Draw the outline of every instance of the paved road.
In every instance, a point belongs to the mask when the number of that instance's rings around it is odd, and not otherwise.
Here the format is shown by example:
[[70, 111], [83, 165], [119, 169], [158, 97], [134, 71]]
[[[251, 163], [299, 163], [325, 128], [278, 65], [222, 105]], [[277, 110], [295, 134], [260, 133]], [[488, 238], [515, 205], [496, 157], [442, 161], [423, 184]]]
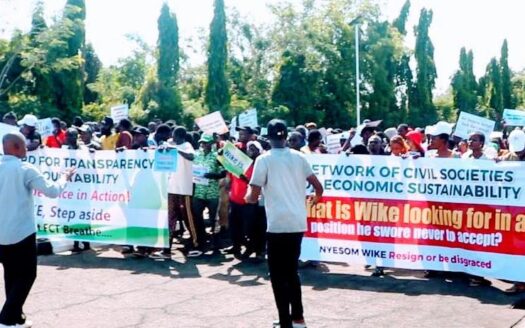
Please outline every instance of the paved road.
[[[244, 263], [227, 256], [219, 255], [186, 260], [181, 253], [176, 253], [171, 261], [144, 259], [126, 258], [116, 249], [103, 247], [77, 255], [63, 254], [39, 257], [39, 274], [25, 310], [35, 323], [35, 327], [98, 327], [244, 327], [271, 327], [272, 320], [277, 317], [265, 264]], [[443, 279], [424, 279], [421, 272], [402, 270], [388, 271], [385, 278], [373, 278], [363, 267], [338, 264], [326, 264], [316, 268], [301, 269], [306, 319], [309, 327], [506, 327], [516, 326], [525, 315], [525, 311], [510, 309], [509, 305], [520, 296], [509, 297], [500, 291], [511, 285], [494, 280], [492, 287], [470, 287], [459, 278], [447, 281]]]

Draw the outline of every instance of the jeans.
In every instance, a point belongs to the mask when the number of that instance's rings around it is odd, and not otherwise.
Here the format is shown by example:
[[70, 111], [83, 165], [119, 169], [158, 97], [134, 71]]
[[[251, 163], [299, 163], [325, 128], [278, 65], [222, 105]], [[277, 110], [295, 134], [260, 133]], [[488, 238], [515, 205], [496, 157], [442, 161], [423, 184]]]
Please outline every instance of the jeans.
[[298, 273], [298, 264], [301, 248], [303, 233], [267, 233], [267, 241], [268, 263], [272, 288], [279, 316], [280, 328], [292, 328], [292, 320], [303, 320], [303, 311], [300, 279]]
[[19, 242], [11, 245], [0, 245], [0, 261], [3, 265], [4, 269], [4, 280], [5, 284], [6, 300], [0, 314], [0, 324], [9, 325], [23, 324], [25, 320], [23, 313], [23, 306], [36, 278], [37, 268], [36, 234], [32, 234]]

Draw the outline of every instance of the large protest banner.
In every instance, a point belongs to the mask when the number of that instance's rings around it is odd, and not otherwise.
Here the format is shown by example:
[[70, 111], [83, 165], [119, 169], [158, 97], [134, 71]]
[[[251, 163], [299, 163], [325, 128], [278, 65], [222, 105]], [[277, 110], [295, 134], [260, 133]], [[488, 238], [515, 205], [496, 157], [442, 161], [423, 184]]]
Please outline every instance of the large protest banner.
[[465, 272], [481, 276], [525, 281], [525, 166], [519, 162], [495, 162], [487, 160], [433, 159], [403, 159], [387, 156], [363, 156], [309, 155], [309, 163], [325, 188], [325, 193], [320, 203], [314, 206], [308, 202], [308, 229], [303, 240], [302, 259], [370, 264], [387, 267]]
[[154, 151], [133, 151], [129, 150], [124, 152], [102, 151], [91, 153], [85, 150], [42, 149], [27, 154], [27, 161], [39, 168], [45, 177], [56, 181], [66, 168], [76, 167], [76, 171], [66, 188], [57, 199], [50, 199], [35, 191], [35, 212], [37, 224], [38, 237], [59, 238], [106, 243], [158, 247], [168, 247], [168, 238], [166, 190], [167, 179], [165, 175], [154, 171]]

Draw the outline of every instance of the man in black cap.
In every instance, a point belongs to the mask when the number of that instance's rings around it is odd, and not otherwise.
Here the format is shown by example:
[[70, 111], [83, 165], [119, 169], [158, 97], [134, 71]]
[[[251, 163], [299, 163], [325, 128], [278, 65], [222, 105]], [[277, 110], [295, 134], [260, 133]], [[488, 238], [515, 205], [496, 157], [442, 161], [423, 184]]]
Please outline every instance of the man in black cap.
[[306, 327], [304, 320], [301, 292], [301, 285], [297, 269], [303, 235], [307, 228], [306, 218], [305, 193], [307, 180], [314, 188], [316, 193], [309, 202], [316, 204], [322, 196], [323, 188], [303, 154], [286, 146], [287, 130], [285, 121], [275, 119], [268, 122], [268, 137], [272, 146], [271, 150], [257, 158], [249, 189], [245, 197], [246, 203], [256, 203], [264, 188], [265, 206], [268, 224], [267, 233], [267, 247], [269, 271], [274, 295], [279, 315], [279, 322], [274, 325], [281, 328]]
[[241, 126], [236, 128], [236, 131], [239, 131], [239, 135], [238, 144], [236, 144], [236, 146], [246, 153], [247, 149], [247, 143], [253, 139], [254, 131], [251, 127], [247, 126]]
[[148, 128], [146, 128], [142, 126], [136, 126], [131, 132], [133, 139], [131, 149], [139, 149], [148, 148], [148, 138], [150, 133]]

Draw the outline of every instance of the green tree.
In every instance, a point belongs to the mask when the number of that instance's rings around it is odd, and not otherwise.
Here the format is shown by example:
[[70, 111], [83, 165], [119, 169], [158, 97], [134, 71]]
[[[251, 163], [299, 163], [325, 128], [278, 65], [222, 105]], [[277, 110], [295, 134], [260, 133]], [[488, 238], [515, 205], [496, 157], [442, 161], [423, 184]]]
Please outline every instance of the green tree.
[[206, 87], [205, 100], [210, 112], [217, 111], [221, 111], [224, 115], [228, 116], [230, 101], [230, 96], [228, 82], [226, 77], [227, 59], [228, 54], [227, 47], [226, 19], [225, 15], [224, 0], [214, 0], [214, 16], [210, 26], [210, 37], [208, 51], [208, 78]]
[[452, 79], [453, 101], [454, 107], [458, 110], [458, 114], [462, 111], [474, 114], [478, 114], [477, 108], [478, 100], [477, 93], [478, 87], [473, 70], [473, 55], [472, 51], [467, 52], [465, 48], [463, 47], [460, 52], [459, 69], [454, 75]]
[[489, 83], [488, 85], [489, 103], [489, 107], [495, 111], [494, 115], [490, 115], [492, 119], [500, 120], [503, 110], [502, 80], [501, 75], [501, 69], [496, 58], [492, 58], [487, 68], [488, 78]]
[[158, 27], [159, 35], [157, 44], [158, 48], [157, 71], [157, 78], [158, 86], [155, 87], [156, 91], [156, 101], [158, 106], [155, 110], [151, 111], [151, 115], [165, 120], [170, 119], [179, 119], [182, 114], [182, 106], [177, 84], [178, 80], [180, 52], [179, 51], [179, 40], [177, 20], [175, 14], [171, 13], [167, 3], [164, 3], [158, 20]]
[[514, 108], [515, 105], [513, 100], [512, 91], [512, 73], [509, 67], [508, 60], [508, 44], [506, 39], [505, 39], [502, 46], [501, 51], [500, 65], [501, 69], [501, 90], [502, 96], [503, 108], [510, 108], [508, 109]]
[[85, 26], [84, 22], [86, 15], [85, 0], [67, 0], [64, 12], [64, 24], [70, 28], [70, 34], [66, 36], [65, 41], [67, 45], [62, 53], [58, 55], [69, 58], [77, 62], [75, 66], [53, 72], [54, 104], [61, 113], [60, 117], [66, 121], [70, 121], [81, 112], [83, 101], [84, 83], [83, 60], [82, 56], [85, 49]]
[[402, 7], [402, 8], [398, 17], [394, 20], [392, 24], [402, 35], [406, 35], [407, 31], [406, 29], [406, 25], [410, 11], [410, 7], [411, 5], [410, 0], [406, 0], [406, 1]]
[[86, 46], [84, 55], [85, 59], [84, 69], [85, 71], [85, 82], [84, 97], [84, 101], [86, 104], [93, 103], [97, 100], [98, 94], [90, 89], [89, 89], [88, 85], [96, 82], [97, 77], [102, 67], [102, 63], [95, 52], [92, 44], [88, 43]]
[[415, 125], [420, 126], [433, 123], [438, 119], [436, 109], [432, 101], [433, 97], [432, 92], [435, 86], [435, 82], [437, 75], [434, 59], [434, 47], [429, 36], [429, 29], [432, 22], [433, 12], [424, 8], [421, 11], [418, 24], [415, 29], [416, 41], [415, 51], [414, 55], [417, 63], [415, 88], [412, 99], [409, 100], [410, 105], [409, 112], [410, 117], [409, 121]]

